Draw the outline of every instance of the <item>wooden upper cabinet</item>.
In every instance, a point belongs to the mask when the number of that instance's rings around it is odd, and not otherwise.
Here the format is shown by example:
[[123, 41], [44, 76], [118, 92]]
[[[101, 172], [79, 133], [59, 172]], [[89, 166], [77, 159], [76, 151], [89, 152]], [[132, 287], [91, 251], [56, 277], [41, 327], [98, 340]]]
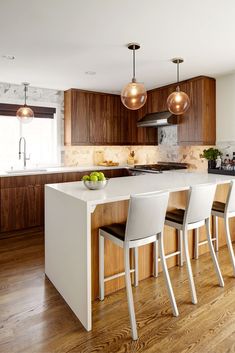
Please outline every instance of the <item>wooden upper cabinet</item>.
[[89, 94], [90, 99], [89, 103], [90, 103], [88, 111], [89, 111], [89, 142], [92, 144], [105, 144], [107, 141], [107, 129], [106, 122], [108, 111], [107, 113], [108, 105], [108, 100], [106, 96], [107, 95], [101, 94], [100, 94], [93, 93]]
[[[180, 82], [180, 89], [188, 94], [190, 101], [190, 109], [183, 115], [178, 117], [178, 145], [214, 145], [216, 138], [216, 124], [215, 101], [215, 80], [212, 78], [201, 76], [192, 79]], [[167, 111], [167, 98], [176, 88], [177, 84], [175, 83], [170, 85], [152, 90], [148, 92], [149, 100], [147, 104], [147, 109], [149, 113]]]
[[[73, 89], [65, 92], [65, 145], [157, 145], [157, 128], [149, 128], [137, 127], [137, 121], [147, 113], [167, 111], [167, 99], [170, 93], [175, 91], [177, 84], [175, 83], [170, 85], [152, 90], [148, 92], [147, 102], [143, 108], [136, 111], [131, 111], [124, 107], [118, 95], [91, 92]], [[178, 143], [184, 145], [211, 145], [215, 144], [216, 135], [215, 102], [215, 80], [211, 78], [202, 76], [180, 82], [180, 88], [188, 94], [190, 99], [190, 108], [186, 113], [178, 118]]]
[[75, 145], [84, 144], [84, 145], [89, 143], [89, 118], [90, 114], [89, 109], [92, 103], [90, 95], [86, 92], [75, 90], [69, 90], [65, 92], [64, 97], [65, 122], [64, 128], [65, 130], [65, 145]]
[[124, 133], [123, 135], [125, 121], [121, 119], [122, 114], [121, 111], [121, 107], [120, 96], [116, 95], [107, 95], [107, 104], [106, 125], [106, 136], [107, 144], [111, 145], [112, 144], [118, 145], [119, 144], [123, 144], [125, 140]]
[[71, 89], [65, 92], [65, 145], [120, 145], [157, 144], [157, 130], [154, 128], [137, 128], [137, 120], [142, 117], [145, 110], [132, 111], [123, 106], [119, 95], [91, 92], [75, 89]]
[[215, 91], [215, 80], [207, 77], [198, 77], [200, 78], [193, 79], [180, 85], [181, 89], [189, 95], [190, 101], [190, 108], [180, 120], [180, 124], [178, 126], [178, 143], [184, 145], [214, 145], [216, 141], [216, 124]]

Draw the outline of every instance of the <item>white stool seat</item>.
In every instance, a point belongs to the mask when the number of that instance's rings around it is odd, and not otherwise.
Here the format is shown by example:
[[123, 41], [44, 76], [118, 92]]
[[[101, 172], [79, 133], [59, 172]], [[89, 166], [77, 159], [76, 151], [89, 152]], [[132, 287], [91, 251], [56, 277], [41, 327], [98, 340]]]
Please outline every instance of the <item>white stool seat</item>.
[[181, 209], [174, 209], [176, 210], [168, 211], [167, 210], [166, 216], [166, 220], [169, 221], [175, 222], [180, 224], [184, 224], [183, 223], [184, 218], [185, 210]]
[[108, 233], [113, 236], [119, 239], [120, 240], [124, 241], [125, 235], [126, 223], [116, 223], [108, 226], [104, 226], [100, 227], [100, 231], [101, 230]]
[[216, 201], [214, 201], [212, 207], [212, 211], [222, 212], [222, 214], [225, 210], [225, 208], [226, 204], [222, 202]]

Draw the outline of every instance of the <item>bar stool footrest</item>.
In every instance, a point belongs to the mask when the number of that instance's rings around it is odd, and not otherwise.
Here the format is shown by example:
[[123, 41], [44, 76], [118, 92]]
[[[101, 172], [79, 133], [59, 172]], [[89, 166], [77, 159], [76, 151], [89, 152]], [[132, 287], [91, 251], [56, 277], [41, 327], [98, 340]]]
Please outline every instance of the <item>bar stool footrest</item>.
[[[125, 272], [122, 272], [118, 273], [114, 275], [107, 277], [104, 278], [104, 282], [106, 282], [120, 277], [125, 276]], [[131, 273], [135, 272], [135, 269], [131, 269], [130, 272]]]
[[[208, 243], [208, 240], [203, 240], [205, 241], [198, 242], [198, 246], [204, 245]], [[212, 241], [216, 241], [216, 238], [211, 238]]]

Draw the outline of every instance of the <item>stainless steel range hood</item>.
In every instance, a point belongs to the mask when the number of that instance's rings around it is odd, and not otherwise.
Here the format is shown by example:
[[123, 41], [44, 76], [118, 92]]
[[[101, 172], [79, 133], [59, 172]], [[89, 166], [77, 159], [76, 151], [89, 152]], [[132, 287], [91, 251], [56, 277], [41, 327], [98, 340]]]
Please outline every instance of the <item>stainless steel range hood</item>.
[[150, 113], [145, 115], [142, 119], [137, 122], [137, 126], [140, 127], [159, 127], [172, 125], [176, 125], [177, 123], [177, 116], [173, 115], [168, 111], [164, 111], [162, 112]]

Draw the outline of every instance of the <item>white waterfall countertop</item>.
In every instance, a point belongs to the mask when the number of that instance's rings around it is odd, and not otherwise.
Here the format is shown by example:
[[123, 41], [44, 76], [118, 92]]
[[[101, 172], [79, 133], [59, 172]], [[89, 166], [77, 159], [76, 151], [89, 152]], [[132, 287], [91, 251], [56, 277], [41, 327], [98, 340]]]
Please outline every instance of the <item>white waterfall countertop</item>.
[[46, 185], [49, 187], [80, 200], [91, 205], [95, 205], [118, 201], [127, 200], [129, 199], [131, 194], [146, 193], [157, 191], [164, 191], [175, 192], [189, 189], [193, 185], [209, 183], [223, 184], [228, 183], [235, 178], [234, 176], [211, 174], [206, 173], [190, 172], [181, 170], [179, 171], [171, 171], [158, 174], [151, 174], [151, 173], [144, 175], [123, 177], [110, 179], [106, 188], [99, 190], [87, 190], [82, 182], [74, 182]]

